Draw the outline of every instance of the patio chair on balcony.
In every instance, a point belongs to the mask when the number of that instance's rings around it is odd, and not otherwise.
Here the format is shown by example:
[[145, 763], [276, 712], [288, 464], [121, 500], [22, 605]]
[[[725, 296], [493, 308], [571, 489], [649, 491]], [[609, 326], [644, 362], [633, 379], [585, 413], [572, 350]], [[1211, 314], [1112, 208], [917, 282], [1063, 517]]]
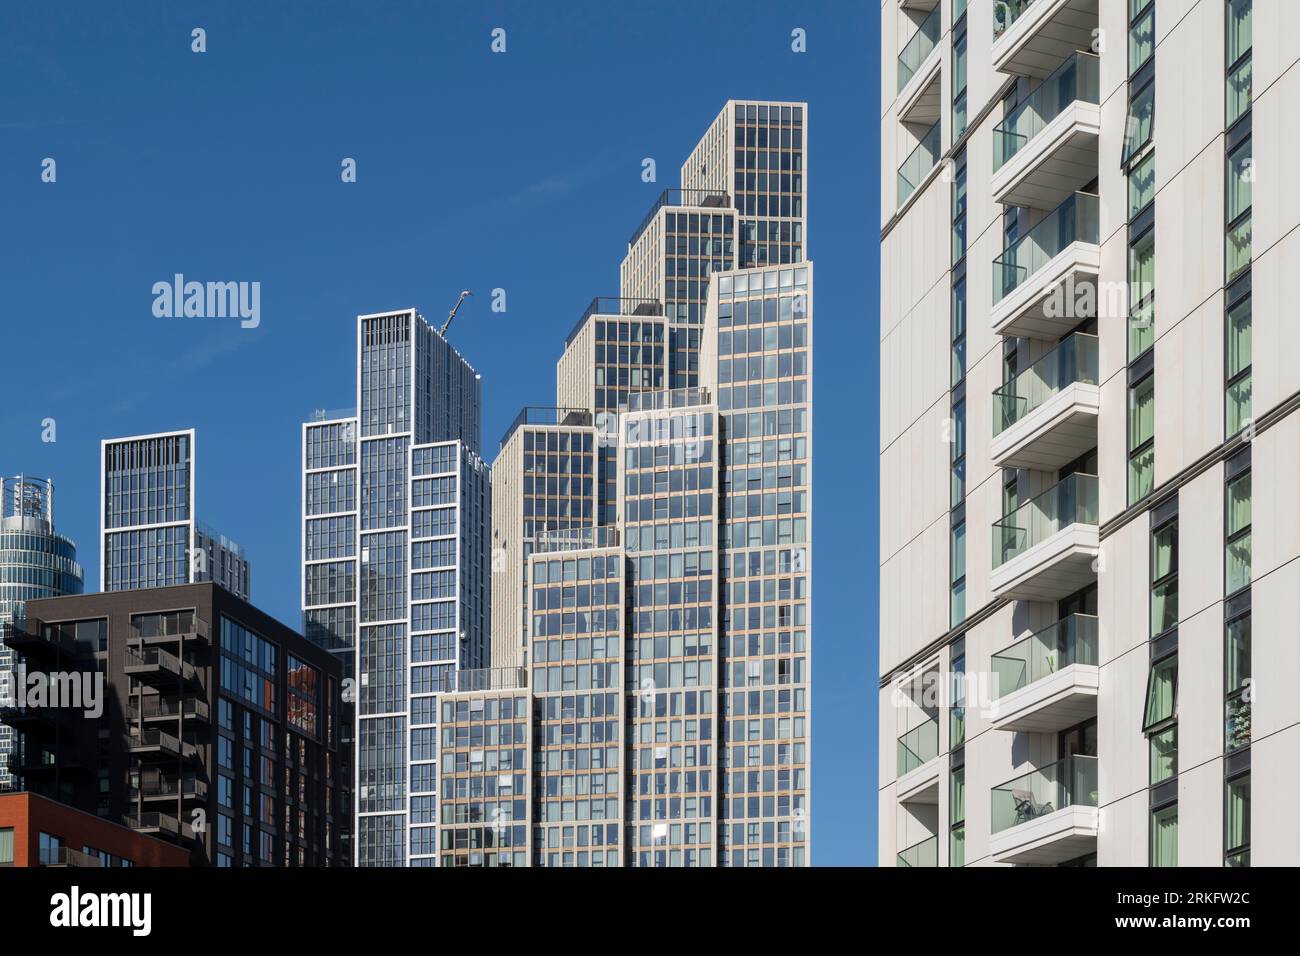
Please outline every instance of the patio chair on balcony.
[[1055, 811], [1051, 802], [1039, 803], [1030, 790], [1012, 790], [1012, 798], [1015, 804], [1016, 824], [1020, 824]]

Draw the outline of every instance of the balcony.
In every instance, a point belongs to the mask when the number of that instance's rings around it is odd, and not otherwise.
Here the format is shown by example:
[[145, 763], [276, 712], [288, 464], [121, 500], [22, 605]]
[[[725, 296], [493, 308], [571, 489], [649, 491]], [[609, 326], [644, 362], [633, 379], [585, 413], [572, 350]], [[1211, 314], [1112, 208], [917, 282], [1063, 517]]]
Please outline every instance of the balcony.
[[1078, 50], [1091, 49], [1094, 39], [1093, 32], [1098, 26], [1098, 0], [994, 0], [992, 60], [994, 71], [1041, 78], [1048, 76], [1063, 59]]
[[1099, 202], [1095, 194], [1076, 193], [1069, 196], [993, 261], [993, 308], [989, 317], [996, 335], [1057, 340], [1097, 313], [1097, 277], [1100, 271]]
[[207, 622], [199, 618], [193, 618], [189, 624], [175, 624], [170, 619], [162, 623], [152, 618], [144, 628], [137, 624], [133, 624], [129, 639], [140, 642], [145, 645], [152, 645], [162, 643], [174, 644], [182, 640], [190, 641], [197, 640], [207, 644], [210, 640], [210, 628]]
[[897, 867], [938, 867], [938, 843], [937, 836], [932, 836], [903, 850], [897, 854]]
[[992, 729], [1017, 732], [1054, 733], [1096, 716], [1099, 679], [1098, 656], [1098, 619], [1089, 615], [1071, 615], [993, 655], [991, 661], [994, 678], [995, 710], [991, 722]]
[[1054, 601], [1073, 593], [1096, 580], [1095, 560], [1099, 552], [1097, 476], [1074, 473], [1025, 503], [992, 526], [993, 568], [990, 585], [994, 597], [1017, 600]]
[[194, 778], [186, 778], [179, 781], [175, 780], [161, 779], [146, 785], [137, 791], [133, 791], [132, 797], [138, 796], [143, 801], [162, 801], [174, 802], [178, 799], [189, 801], [206, 801], [208, 790], [207, 782]]
[[992, 788], [990, 852], [994, 862], [1046, 865], [1054, 865], [1096, 850], [1098, 823], [1098, 777], [1096, 756], [1073, 755]]
[[76, 652], [72, 641], [55, 628], [42, 628], [39, 633], [29, 632], [18, 625], [6, 624], [0, 626], [0, 636], [4, 645], [20, 655], [48, 662], [72, 658]]
[[48, 857], [42, 854], [41, 866], [60, 868], [70, 867], [77, 868], [95, 868], [103, 865], [99, 857], [90, 855], [68, 847], [59, 847]]
[[936, 48], [941, 31], [940, 26], [940, 8], [937, 4], [919, 27], [897, 58], [897, 90], [900, 94], [922, 67]]
[[135, 733], [129, 733], [127, 739], [129, 752], [141, 758], [156, 757], [162, 759], [193, 759], [197, 757], [197, 747], [173, 735], [157, 729], [150, 729]]
[[52, 730], [56, 724], [56, 715], [61, 712], [56, 708], [26, 706], [25, 705], [9, 705], [0, 707], [0, 723], [5, 724], [19, 731], [25, 731], [45, 729]]
[[1097, 426], [1100, 398], [1098, 379], [1098, 346], [1096, 336], [1078, 333], [1068, 337], [993, 394], [993, 440], [989, 449], [993, 466], [1000, 468], [1023, 468], [1054, 471], [1097, 446]]
[[932, 127], [926, 132], [898, 171], [898, 207], [904, 206], [929, 173], [934, 169], [939, 155], [941, 122], [936, 121]]
[[158, 648], [147, 648], [139, 651], [127, 649], [124, 670], [127, 675], [132, 676], [153, 687], [164, 686], [174, 686], [177, 681], [193, 684], [199, 684], [198, 672], [194, 666], [169, 652]]
[[194, 839], [194, 831], [190, 825], [181, 821], [173, 815], [159, 812], [146, 812], [136, 815], [128, 815], [123, 818], [124, 825], [143, 834], [179, 838], [190, 840]]
[[938, 755], [939, 727], [937, 719], [929, 719], [899, 737], [897, 741], [897, 770], [896, 795], [899, 802], [912, 803], [938, 804], [939, 763], [936, 759]]
[[179, 718], [207, 722], [209, 718], [209, 707], [207, 702], [201, 698], [187, 697], [180, 699], [156, 696], [133, 699], [127, 706], [127, 718], [134, 723], [142, 720], [146, 722], [173, 722]]
[[1097, 178], [1100, 123], [1098, 56], [1078, 51], [1069, 57], [993, 130], [994, 172], [991, 183], [994, 202], [1043, 209], [1053, 209], [1075, 191]]

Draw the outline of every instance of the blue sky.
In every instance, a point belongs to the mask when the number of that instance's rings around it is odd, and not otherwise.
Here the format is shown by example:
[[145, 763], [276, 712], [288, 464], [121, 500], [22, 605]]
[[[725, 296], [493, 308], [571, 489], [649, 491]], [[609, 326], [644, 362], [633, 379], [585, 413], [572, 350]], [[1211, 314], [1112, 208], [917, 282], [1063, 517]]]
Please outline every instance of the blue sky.
[[[98, 588], [97, 446], [101, 438], [193, 426], [198, 430], [199, 516], [244, 544], [254, 564], [253, 601], [281, 619], [299, 625], [299, 423], [314, 408], [352, 406], [356, 313], [412, 306], [439, 322], [461, 288], [474, 290], [450, 337], [484, 377], [486, 456], [521, 405], [554, 402], [554, 363], [565, 335], [592, 296], [618, 294], [618, 267], [629, 235], [728, 97], [809, 101], [809, 240], [818, 269], [816, 362], [813, 839], [819, 865], [875, 862], [877, 550], [877, 42], [874, 9], [845, 2], [519, 2], [141, 2], [5, 4], [0, 19], [0, 354], [5, 382], [0, 407], [0, 472], [48, 475], [56, 482], [56, 522], [78, 542], [89, 589]], [[154, 318], [150, 288], [180, 272], [193, 279], [261, 282], [261, 326], [242, 330], [234, 319]], [[340, 183], [342, 158], [356, 158], [358, 182]], [[206, 28], [208, 52], [191, 53], [190, 30]], [[506, 54], [490, 53], [490, 30], [506, 29]], [[657, 160], [658, 183], [640, 181], [644, 157]], [[487, 308], [493, 288], [506, 289], [506, 313]], [[40, 182], [44, 158], [57, 161], [57, 183]], [[807, 53], [790, 51], [794, 28], [806, 30]], [[45, 418], [57, 422], [57, 442], [40, 441]]]

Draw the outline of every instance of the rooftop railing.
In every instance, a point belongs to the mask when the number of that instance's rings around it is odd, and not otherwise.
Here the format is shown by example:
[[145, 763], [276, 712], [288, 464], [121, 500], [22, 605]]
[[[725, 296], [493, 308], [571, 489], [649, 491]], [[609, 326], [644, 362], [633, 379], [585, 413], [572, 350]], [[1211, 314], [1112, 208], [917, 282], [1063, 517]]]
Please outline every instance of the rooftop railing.
[[527, 685], [527, 669], [520, 667], [500, 667], [457, 671], [457, 691], [464, 692], [525, 689]]
[[543, 406], [526, 406], [519, 413], [501, 438], [499, 447], [503, 447], [518, 428], [525, 425], [592, 426], [593, 416], [589, 410], [580, 408], [551, 407]]
[[639, 297], [598, 296], [593, 298], [574, 325], [564, 341], [564, 349], [568, 347], [589, 318], [594, 315], [615, 316], [643, 316], [650, 317], [661, 316], [665, 313], [663, 303], [656, 299]]
[[706, 208], [730, 208], [730, 197], [726, 192], [718, 190], [670, 188], [664, 190], [656, 199], [648, 212], [629, 239], [629, 246], [634, 245], [659, 210], [667, 206]]

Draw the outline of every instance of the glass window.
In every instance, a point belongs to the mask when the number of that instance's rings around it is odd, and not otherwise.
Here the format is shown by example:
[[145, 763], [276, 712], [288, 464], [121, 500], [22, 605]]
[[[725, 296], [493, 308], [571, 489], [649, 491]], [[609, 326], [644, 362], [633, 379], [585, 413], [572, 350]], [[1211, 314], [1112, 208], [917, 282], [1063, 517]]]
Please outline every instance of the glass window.
[[1153, 80], [1131, 96], [1125, 131], [1125, 137], [1121, 164], [1127, 165], [1151, 139], [1154, 111], [1155, 84]]
[[11, 864], [14, 862], [14, 828], [0, 828], [0, 865]]
[[1128, 267], [1129, 291], [1129, 348], [1128, 353], [1130, 361], [1144, 353], [1154, 342], [1154, 259], [1155, 230], [1151, 229], [1130, 246]]
[[1177, 775], [1177, 725], [1175, 724], [1150, 736], [1150, 784], [1155, 785], [1170, 779]]
[[1227, 7], [1227, 20], [1226, 31], [1227, 39], [1226, 62], [1228, 72], [1226, 98], [1227, 126], [1231, 126], [1250, 109], [1253, 95], [1252, 86], [1253, 79], [1252, 56], [1253, 35], [1252, 20], [1252, 0], [1229, 0]]
[[1130, 503], [1140, 500], [1152, 490], [1154, 475], [1154, 375], [1149, 375], [1130, 388], [1129, 396], [1129, 470], [1128, 491]]
[[1151, 3], [1131, 23], [1129, 33], [1129, 75], [1133, 74], [1149, 60], [1154, 49], [1154, 34], [1155, 4]]
[[1152, 592], [1151, 597], [1151, 637], [1160, 635], [1175, 625], [1178, 620], [1178, 542], [1177, 523], [1172, 521], [1153, 533], [1151, 555]]
[[1225, 560], [1225, 594], [1230, 595], [1248, 585], [1251, 580], [1251, 474], [1248, 472], [1233, 479], [1226, 486], [1226, 522], [1227, 540]]
[[1150, 863], [1151, 867], [1174, 867], [1178, 865], [1177, 843], [1178, 813], [1177, 803], [1151, 812], [1151, 832]]
[[962, 867], [965, 861], [964, 842], [965, 799], [964, 767], [959, 767], [952, 771], [950, 778], [950, 799], [949, 803], [950, 829], [949, 867]]
[[1227, 438], [1236, 435], [1251, 420], [1252, 400], [1251, 368], [1252, 364], [1252, 301], [1248, 298], [1228, 312], [1226, 326], [1226, 374], [1228, 383], [1226, 391], [1225, 431]]
[[1128, 177], [1129, 191], [1129, 217], [1131, 218], [1146, 207], [1155, 197], [1155, 151], [1151, 149], [1132, 169]]
[[1225, 866], [1249, 866], [1250, 824], [1250, 775], [1246, 774], [1226, 782], [1225, 817]]
[[1147, 731], [1174, 717], [1176, 706], [1176, 693], [1178, 662], [1176, 653], [1153, 663], [1150, 670], [1147, 689], [1145, 714], [1143, 730]]
[[1254, 173], [1252, 141], [1247, 139], [1227, 156], [1226, 185], [1227, 217], [1226, 252], [1226, 273], [1229, 281], [1246, 269], [1251, 261], [1252, 230], [1251, 215]]

